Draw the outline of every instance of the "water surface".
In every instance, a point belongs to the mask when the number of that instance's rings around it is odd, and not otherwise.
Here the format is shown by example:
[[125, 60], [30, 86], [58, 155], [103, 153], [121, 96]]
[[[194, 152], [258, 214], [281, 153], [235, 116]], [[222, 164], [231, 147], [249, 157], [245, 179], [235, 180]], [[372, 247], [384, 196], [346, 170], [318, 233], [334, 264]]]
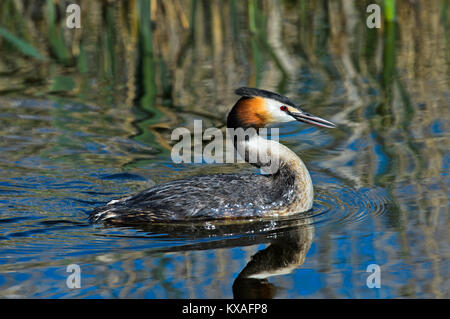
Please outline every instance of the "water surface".
[[[427, 11], [406, 1], [397, 1], [396, 22], [384, 21], [381, 30], [366, 29], [364, 4], [341, 4], [325, 1], [222, 3], [202, 1], [164, 3], [151, 7], [151, 37], [137, 30], [149, 30], [150, 20], [138, 10], [146, 1], [104, 3], [92, 1], [83, 16], [84, 27], [71, 33], [64, 28], [64, 20], [48, 20], [49, 5], [22, 6], [6, 1], [11, 18], [2, 14], [0, 25], [35, 48], [43, 56], [39, 58], [3, 39], [0, 43], [0, 296], [4, 298], [220, 298], [243, 297], [296, 298], [449, 298], [448, 190], [449, 181], [449, 101], [448, 8], [439, 1], [427, 2]], [[319, 129], [295, 122], [280, 128], [280, 141], [296, 152], [309, 168], [315, 188], [315, 202], [311, 212], [278, 219], [257, 219], [232, 223], [214, 222], [184, 223], [123, 228], [92, 225], [86, 220], [90, 210], [114, 198], [124, 196], [169, 180], [200, 174], [255, 171], [247, 164], [174, 164], [170, 158], [171, 132], [176, 127], [193, 127], [193, 119], [202, 119], [204, 127], [224, 127], [226, 114], [236, 99], [232, 90], [243, 85], [260, 87], [288, 95], [308, 111], [335, 122], [339, 127], [334, 130]], [[81, 269], [81, 289], [68, 289], [66, 266], [77, 263]], [[369, 264], [379, 264], [381, 271], [381, 288], [370, 289], [366, 283]], [[27, 23], [17, 24], [18, 15]], [[64, 11], [60, 4], [53, 9]]]

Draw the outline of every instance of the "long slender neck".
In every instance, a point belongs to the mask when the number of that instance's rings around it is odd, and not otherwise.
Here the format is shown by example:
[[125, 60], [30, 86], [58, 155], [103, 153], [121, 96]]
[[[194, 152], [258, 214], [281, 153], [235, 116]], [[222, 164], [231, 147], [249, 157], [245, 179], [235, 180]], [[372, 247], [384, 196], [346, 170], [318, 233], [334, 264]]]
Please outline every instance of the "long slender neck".
[[312, 206], [313, 198], [313, 187], [310, 175], [304, 163], [295, 153], [285, 146], [273, 140], [268, 140], [257, 134], [253, 134], [247, 139], [243, 139], [235, 141], [235, 147], [237, 151], [247, 162], [260, 168], [263, 174], [268, 174], [272, 176], [274, 190], [279, 198], [283, 196], [284, 200], [295, 202], [297, 206], [295, 209], [303, 211], [309, 210]]

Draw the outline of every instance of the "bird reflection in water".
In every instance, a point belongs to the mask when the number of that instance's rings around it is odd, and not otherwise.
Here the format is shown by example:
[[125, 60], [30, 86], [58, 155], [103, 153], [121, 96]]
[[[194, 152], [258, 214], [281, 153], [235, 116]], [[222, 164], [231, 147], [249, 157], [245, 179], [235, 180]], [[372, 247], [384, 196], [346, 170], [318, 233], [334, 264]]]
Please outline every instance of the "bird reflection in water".
[[257, 252], [238, 275], [233, 284], [233, 294], [235, 299], [269, 299], [274, 297], [277, 293], [278, 288], [267, 279], [271, 277], [280, 275], [289, 274], [304, 263], [306, 255], [312, 243], [314, 235], [314, 226], [305, 222], [305, 225], [299, 225], [294, 229], [278, 233], [275, 238], [268, 247]]
[[308, 212], [274, 219], [263, 218], [259, 219], [252, 219], [192, 222], [137, 225], [131, 227], [145, 232], [153, 238], [173, 240], [181, 239], [185, 241], [185, 245], [153, 249], [152, 252], [165, 253], [185, 251], [198, 251], [249, 246], [261, 244], [270, 244], [252, 256], [250, 260], [235, 279], [232, 287], [234, 298], [238, 299], [255, 298], [274, 298], [277, 294], [278, 288], [268, 281], [270, 277], [287, 274], [293, 271], [304, 263], [306, 255], [313, 241], [314, 231], [312, 212]]

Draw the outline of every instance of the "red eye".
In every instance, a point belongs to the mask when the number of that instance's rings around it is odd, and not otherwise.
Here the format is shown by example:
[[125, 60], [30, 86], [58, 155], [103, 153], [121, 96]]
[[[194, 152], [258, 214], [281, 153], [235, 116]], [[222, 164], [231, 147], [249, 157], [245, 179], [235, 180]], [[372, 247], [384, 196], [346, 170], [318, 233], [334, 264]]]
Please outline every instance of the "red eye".
[[286, 110], [287, 112], [287, 106], [284, 106], [284, 105], [280, 107], [280, 110], [285, 112]]

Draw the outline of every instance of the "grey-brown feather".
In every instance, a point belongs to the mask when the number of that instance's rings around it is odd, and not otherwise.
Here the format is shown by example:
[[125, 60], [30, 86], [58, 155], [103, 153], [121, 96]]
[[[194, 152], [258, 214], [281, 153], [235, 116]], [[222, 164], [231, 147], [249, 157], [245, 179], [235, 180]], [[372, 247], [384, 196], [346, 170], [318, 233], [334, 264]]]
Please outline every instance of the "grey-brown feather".
[[241, 174], [224, 174], [196, 176], [186, 179], [176, 180], [150, 188], [135, 195], [95, 209], [88, 218], [95, 222], [103, 222], [119, 224], [196, 219], [241, 218], [262, 216], [266, 215], [268, 211], [272, 211], [293, 201], [295, 196], [295, 174], [289, 174], [289, 170], [281, 169], [277, 174], [271, 175]]

